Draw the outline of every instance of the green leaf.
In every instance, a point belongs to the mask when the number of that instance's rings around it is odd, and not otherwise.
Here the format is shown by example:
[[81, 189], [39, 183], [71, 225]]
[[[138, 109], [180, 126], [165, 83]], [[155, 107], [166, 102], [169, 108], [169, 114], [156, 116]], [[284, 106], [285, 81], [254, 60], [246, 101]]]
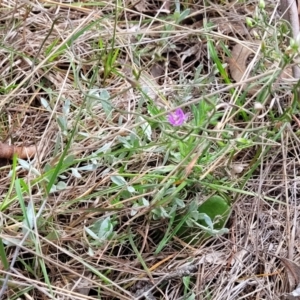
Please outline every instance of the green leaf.
[[98, 104], [100, 102], [107, 117], [110, 117], [113, 109], [112, 105], [110, 101], [110, 96], [109, 92], [105, 89], [101, 89], [95, 88], [94, 89], [90, 89], [90, 90], [88, 93], [88, 98], [90, 109], [93, 109], [93, 106]]
[[180, 23], [182, 21], [189, 16], [190, 12], [190, 9], [187, 9], [185, 10], [181, 13], [180, 14], [178, 22]]
[[[226, 200], [222, 197], [217, 195], [214, 195], [208, 199], [202, 204], [199, 206], [198, 211], [201, 214], [206, 214], [211, 220], [215, 229], [222, 229], [224, 226], [226, 222], [231, 211], [230, 206]], [[202, 218], [199, 221], [200, 225], [207, 226], [211, 224], [207, 224], [207, 218]]]
[[101, 223], [98, 234], [99, 238], [105, 238], [109, 236], [112, 232], [113, 230], [113, 226], [111, 222], [110, 217], [106, 217]]
[[138, 120], [143, 123], [140, 125], [146, 136], [149, 141], [153, 140], [152, 139], [152, 130], [150, 125], [144, 118], [140, 117], [139, 118]]
[[3, 241], [2, 240], [1, 238], [0, 240], [0, 258], [5, 270], [8, 270], [9, 266], [9, 264], [6, 253]]
[[58, 43], [59, 41], [59, 38], [57, 38], [46, 48], [45, 52], [47, 57], [51, 52], [52, 50]]
[[77, 171], [79, 170], [75, 168], [72, 168], [70, 169], [72, 173], [72, 177], [73, 176], [77, 178], [82, 178], [81, 174]]
[[45, 98], [41, 97], [40, 100], [42, 105], [48, 112], [52, 113], [52, 109], [49, 104], [47, 100]]
[[217, 53], [216, 48], [212, 40], [208, 40], [208, 43], [207, 43], [210, 55], [212, 59], [216, 65], [217, 68], [222, 77], [227, 84], [230, 84], [231, 82], [227, 73], [222, 63], [219, 58]]
[[34, 204], [33, 206], [32, 200], [30, 200], [27, 207], [26, 212], [26, 216], [27, 216], [23, 221], [23, 232], [24, 234], [29, 230], [33, 229], [35, 220], [35, 211]]
[[113, 183], [114, 183], [118, 186], [128, 185], [127, 184], [127, 183], [125, 179], [121, 176], [117, 175], [113, 175], [112, 177], [111, 175], [111, 179]]
[[113, 235], [114, 224], [110, 218], [110, 217], [106, 217], [108, 218], [98, 220], [91, 226], [89, 228], [85, 226], [85, 231], [95, 240], [96, 244], [98, 244], [110, 239]]
[[101, 20], [100, 18], [95, 21], [90, 23], [86, 26], [82, 28], [80, 28], [76, 33], [76, 31], [65, 41], [55, 49], [54, 48], [52, 56], [49, 57], [49, 62], [51, 62], [53, 61], [66, 50], [71, 46], [73, 42], [77, 40], [80, 36], [90, 29], [96, 25], [101, 22], [102, 18]]
[[[196, 203], [194, 200], [190, 205], [188, 213], [188, 217], [178, 231], [177, 236], [181, 238], [186, 242], [190, 242], [193, 244], [200, 240], [213, 236], [223, 234], [228, 232], [228, 229], [224, 228], [229, 216], [230, 216], [231, 210], [230, 205], [225, 198], [215, 195], [208, 199], [203, 203], [200, 206], [196, 207]], [[184, 216], [180, 215], [175, 217], [175, 224], [178, 224], [183, 217]], [[195, 238], [195, 236], [199, 236], [199, 238]]]

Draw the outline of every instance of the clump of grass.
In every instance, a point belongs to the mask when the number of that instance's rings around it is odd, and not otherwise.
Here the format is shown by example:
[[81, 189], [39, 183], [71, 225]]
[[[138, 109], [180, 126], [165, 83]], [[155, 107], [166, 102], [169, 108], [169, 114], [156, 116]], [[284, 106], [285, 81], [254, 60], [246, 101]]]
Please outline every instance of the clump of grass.
[[[17, 156], [11, 161], [3, 161], [1, 168], [1, 214], [0, 257], [2, 265], [0, 298], [70, 299], [196, 299], [200, 294], [203, 299], [235, 299], [253, 297], [274, 299], [286, 291], [278, 256], [286, 256], [295, 245], [293, 230], [297, 204], [296, 171], [298, 152], [298, 110], [297, 85], [292, 81], [283, 81], [280, 77], [282, 70], [290, 67], [298, 53], [298, 45], [293, 41], [287, 49], [282, 46], [288, 41], [288, 25], [272, 17], [272, 12], [259, 5], [252, 13], [251, 25], [262, 40], [261, 51], [255, 54], [249, 79], [246, 74], [241, 82], [234, 83], [228, 67], [233, 45], [238, 42], [248, 43], [247, 37], [234, 31], [221, 35], [216, 31], [218, 18], [207, 24], [203, 23], [204, 14], [210, 18], [228, 14], [224, 3], [206, 8], [200, 14], [197, 5], [174, 3], [167, 9], [157, 2], [125, 8], [121, 3], [56, 3], [44, 1], [32, 7], [7, 3], [1, 12], [3, 16], [0, 59], [3, 74], [0, 82], [2, 118], [2, 139], [39, 145], [37, 153], [31, 161]], [[241, 7], [246, 10], [250, 6], [245, 2]], [[254, 94], [249, 93], [253, 86], [257, 89]]]

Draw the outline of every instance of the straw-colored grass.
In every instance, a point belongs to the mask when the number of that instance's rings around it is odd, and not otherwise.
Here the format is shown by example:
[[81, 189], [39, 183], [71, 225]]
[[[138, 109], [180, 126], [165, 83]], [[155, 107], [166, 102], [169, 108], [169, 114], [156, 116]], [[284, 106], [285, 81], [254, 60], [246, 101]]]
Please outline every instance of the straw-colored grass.
[[[295, 79], [288, 71], [298, 57], [298, 44], [290, 41], [288, 24], [280, 20], [279, 11], [275, 2], [261, 3], [246, 1], [240, 3], [115, 1], [111, 2], [83, 1], [26, 1], [2, 0], [0, 8], [0, 138], [4, 144], [37, 149], [34, 158], [1, 158], [0, 179], [0, 220], [1, 224], [0, 245], [0, 299], [190, 299], [277, 299], [290, 292], [299, 284], [281, 258], [287, 258], [297, 263], [299, 259], [298, 183], [299, 175], [299, 102]], [[204, 234], [195, 221], [198, 206], [215, 194], [229, 201], [232, 209], [225, 227], [217, 235]], [[247, 69], [239, 83], [228, 71], [233, 68], [242, 69], [230, 52], [237, 43], [248, 48]], [[168, 115], [180, 106], [188, 118], [182, 126], [174, 127], [168, 121]], [[179, 235], [182, 228], [188, 228], [186, 235]], [[281, 76], [283, 69], [287, 70], [289, 78]]]

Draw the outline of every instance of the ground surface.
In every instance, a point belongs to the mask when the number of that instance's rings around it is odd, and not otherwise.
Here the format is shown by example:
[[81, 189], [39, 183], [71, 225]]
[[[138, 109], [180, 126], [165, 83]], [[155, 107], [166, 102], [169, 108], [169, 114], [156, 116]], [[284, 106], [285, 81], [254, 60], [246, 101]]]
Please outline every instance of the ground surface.
[[[2, 159], [0, 171], [1, 223], [0, 258], [1, 299], [273, 299], [279, 299], [296, 288], [300, 281], [297, 263], [299, 259], [299, 125], [299, 103], [295, 80], [291, 74], [291, 67], [298, 59], [298, 43], [290, 41], [290, 25], [281, 19], [277, 3], [249, 1], [234, 2], [118, 1], [112, 2], [80, 1], [18, 1], [2, 0], [0, 10], [0, 110], [0, 137], [4, 143], [23, 147], [36, 145], [36, 152], [31, 159]], [[199, 209], [200, 205], [212, 199], [218, 199], [215, 205]], [[229, 205], [231, 210], [222, 219], [222, 207]], [[292, 294], [285, 299], [296, 299]]]

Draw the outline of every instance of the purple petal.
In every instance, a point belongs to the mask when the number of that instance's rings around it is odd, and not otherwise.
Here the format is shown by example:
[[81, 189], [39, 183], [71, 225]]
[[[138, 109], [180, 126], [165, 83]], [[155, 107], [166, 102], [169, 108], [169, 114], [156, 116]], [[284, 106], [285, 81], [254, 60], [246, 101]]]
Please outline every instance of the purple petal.
[[180, 126], [186, 121], [188, 116], [184, 114], [183, 110], [180, 107], [173, 112], [171, 112], [168, 116], [168, 120], [171, 125], [176, 126]]

